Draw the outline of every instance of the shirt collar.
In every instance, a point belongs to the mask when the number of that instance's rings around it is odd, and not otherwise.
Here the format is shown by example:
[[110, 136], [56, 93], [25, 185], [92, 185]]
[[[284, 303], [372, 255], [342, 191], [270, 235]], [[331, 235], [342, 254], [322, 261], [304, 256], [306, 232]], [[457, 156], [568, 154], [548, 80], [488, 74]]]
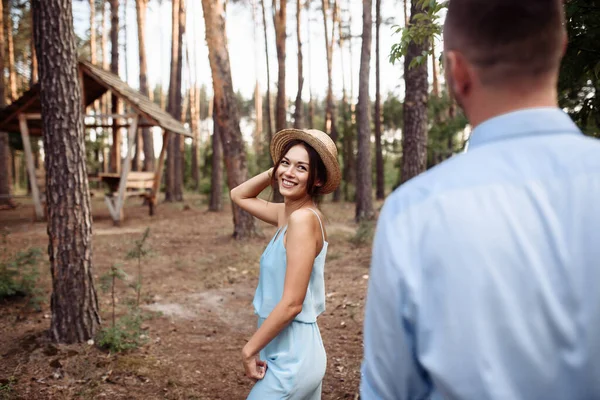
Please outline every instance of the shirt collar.
[[556, 133], [581, 133], [580, 130], [566, 113], [559, 108], [549, 107], [542, 108], [533, 108], [520, 110], [504, 114], [488, 119], [475, 128], [470, 137], [468, 145], [469, 149], [497, 141], [517, 137], [523, 137]]

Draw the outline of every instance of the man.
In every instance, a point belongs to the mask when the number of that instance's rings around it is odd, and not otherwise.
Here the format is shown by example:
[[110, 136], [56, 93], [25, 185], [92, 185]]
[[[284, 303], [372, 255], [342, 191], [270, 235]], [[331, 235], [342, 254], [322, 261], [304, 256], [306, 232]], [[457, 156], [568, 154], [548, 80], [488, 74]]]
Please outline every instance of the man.
[[600, 184], [600, 141], [585, 137], [565, 113], [557, 107], [557, 82], [560, 61], [567, 44], [561, 0], [450, 0], [444, 31], [446, 81], [474, 128], [467, 151], [408, 182], [389, 197], [381, 213], [375, 239], [365, 318], [365, 356], [362, 370], [361, 399], [378, 399], [596, 399], [600, 399]]

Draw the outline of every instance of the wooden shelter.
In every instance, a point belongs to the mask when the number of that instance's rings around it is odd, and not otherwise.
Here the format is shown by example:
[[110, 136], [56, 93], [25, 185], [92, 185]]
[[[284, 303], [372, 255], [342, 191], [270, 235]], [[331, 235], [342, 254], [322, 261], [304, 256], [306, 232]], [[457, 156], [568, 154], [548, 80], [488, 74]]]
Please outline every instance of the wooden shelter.
[[[105, 197], [105, 202], [116, 225], [124, 218], [123, 209], [125, 198], [134, 195], [142, 195], [148, 198], [150, 214], [152, 215], [156, 204], [166, 153], [169, 133], [191, 136], [182, 123], [174, 118], [147, 97], [131, 87], [114, 74], [85, 61], [79, 61], [78, 68], [82, 91], [82, 99], [84, 110], [108, 91], [130, 106], [134, 113], [126, 115], [111, 114], [105, 115], [87, 115], [84, 111], [84, 119], [91, 117], [103, 119], [111, 118], [125, 120], [125, 123], [113, 124], [99, 123], [85, 124], [85, 128], [106, 127], [128, 128], [128, 147], [121, 171], [116, 173], [101, 173], [98, 178], [109, 185], [110, 191]], [[36, 215], [39, 219], [43, 219], [44, 215], [40, 190], [45, 190], [45, 173], [35, 168], [30, 136], [42, 136], [40, 86], [38, 82], [14, 102], [0, 111], [0, 131], [21, 135], [26, 159], [27, 169]], [[163, 144], [158, 160], [155, 172], [131, 172], [132, 151], [138, 128], [160, 126], [163, 130]]]

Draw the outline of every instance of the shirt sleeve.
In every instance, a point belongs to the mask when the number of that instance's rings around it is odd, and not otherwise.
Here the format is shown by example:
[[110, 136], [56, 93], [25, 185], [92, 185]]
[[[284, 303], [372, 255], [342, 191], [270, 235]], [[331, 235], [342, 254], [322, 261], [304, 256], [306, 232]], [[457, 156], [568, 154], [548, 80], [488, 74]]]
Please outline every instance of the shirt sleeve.
[[375, 236], [365, 312], [364, 331], [364, 357], [361, 370], [361, 399], [369, 400], [374, 399], [398, 400], [405, 399], [426, 399], [430, 394], [432, 386], [426, 373], [419, 363], [416, 356], [415, 323], [416, 304], [414, 300], [418, 274], [410, 249], [415, 247], [407, 233], [411, 231], [411, 227], [405, 226], [399, 227], [399, 224], [408, 224], [405, 218], [397, 218], [389, 207], [384, 207], [380, 216]]

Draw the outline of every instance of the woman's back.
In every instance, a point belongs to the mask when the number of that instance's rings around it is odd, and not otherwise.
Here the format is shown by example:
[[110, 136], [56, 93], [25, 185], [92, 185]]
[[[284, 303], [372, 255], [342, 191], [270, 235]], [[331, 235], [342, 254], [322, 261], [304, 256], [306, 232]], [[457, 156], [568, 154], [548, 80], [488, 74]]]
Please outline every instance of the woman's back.
[[[256, 290], [253, 304], [256, 315], [265, 319], [282, 298], [284, 286], [287, 262], [287, 254], [284, 242], [285, 235], [287, 231], [287, 224], [283, 227], [279, 228], [267, 246], [260, 260], [259, 284]], [[314, 209], [309, 208], [317, 217], [320, 225], [322, 242], [322, 249], [315, 258], [305, 298], [302, 307], [302, 312], [296, 316], [294, 320], [307, 323], [315, 323], [317, 318], [325, 309], [324, 267], [328, 245], [320, 216]]]

